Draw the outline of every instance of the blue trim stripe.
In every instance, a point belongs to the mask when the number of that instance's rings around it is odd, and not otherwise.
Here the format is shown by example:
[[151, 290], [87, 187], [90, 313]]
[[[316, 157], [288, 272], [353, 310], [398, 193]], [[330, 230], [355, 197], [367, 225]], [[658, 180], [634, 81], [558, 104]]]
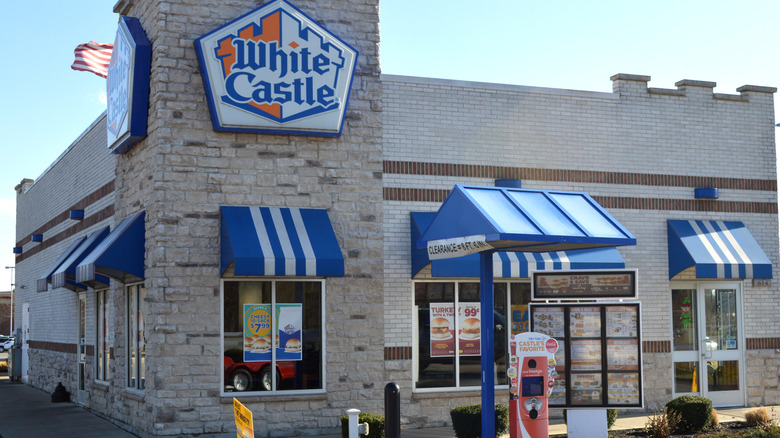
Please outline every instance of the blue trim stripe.
[[247, 207], [221, 206], [221, 275], [233, 263], [235, 276], [320, 276], [339, 277], [344, 275], [344, 261], [326, 210], [319, 209], [284, 208], [276, 207]]
[[745, 278], [772, 278], [772, 267], [771, 262], [742, 222], [732, 221], [668, 220], [669, 247], [669, 272], [670, 278], [695, 265], [696, 278], [740, 279]]

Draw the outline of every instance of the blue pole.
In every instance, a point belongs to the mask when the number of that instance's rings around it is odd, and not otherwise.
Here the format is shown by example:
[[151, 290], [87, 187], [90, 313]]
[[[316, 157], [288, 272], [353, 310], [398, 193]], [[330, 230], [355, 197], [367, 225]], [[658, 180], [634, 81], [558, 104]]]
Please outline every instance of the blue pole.
[[492, 252], [480, 252], [480, 288], [481, 318], [481, 349], [482, 417], [482, 438], [495, 438], [495, 392], [494, 369], [494, 323], [493, 256]]

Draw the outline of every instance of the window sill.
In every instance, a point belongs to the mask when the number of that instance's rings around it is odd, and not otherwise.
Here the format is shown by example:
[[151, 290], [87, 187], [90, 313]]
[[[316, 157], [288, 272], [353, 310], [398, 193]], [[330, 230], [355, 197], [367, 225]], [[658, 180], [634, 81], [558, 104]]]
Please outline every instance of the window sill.
[[128, 399], [138, 401], [143, 401], [144, 399], [144, 392], [141, 390], [136, 389], [132, 388], [125, 388], [124, 390], [124, 394]]
[[280, 394], [258, 395], [236, 395], [236, 393], [226, 393], [221, 396], [220, 401], [221, 404], [233, 404], [233, 397], [243, 403], [264, 402], [281, 402], [295, 400], [303, 398], [307, 400], [326, 400], [328, 395], [324, 392], [320, 393], [312, 393], [299, 394]]
[[107, 381], [96, 380], [92, 382], [92, 388], [103, 392], [108, 392], [109, 389], [111, 385], [111, 383]]

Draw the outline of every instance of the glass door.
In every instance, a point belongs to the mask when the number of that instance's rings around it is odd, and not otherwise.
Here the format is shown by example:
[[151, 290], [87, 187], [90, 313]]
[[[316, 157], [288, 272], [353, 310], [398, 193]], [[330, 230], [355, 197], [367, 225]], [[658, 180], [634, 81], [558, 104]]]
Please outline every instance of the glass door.
[[714, 406], [729, 406], [744, 405], [744, 374], [741, 303], [739, 283], [700, 283], [672, 289], [672, 311], [674, 379], [674, 395], [693, 394], [704, 396], [712, 400]]

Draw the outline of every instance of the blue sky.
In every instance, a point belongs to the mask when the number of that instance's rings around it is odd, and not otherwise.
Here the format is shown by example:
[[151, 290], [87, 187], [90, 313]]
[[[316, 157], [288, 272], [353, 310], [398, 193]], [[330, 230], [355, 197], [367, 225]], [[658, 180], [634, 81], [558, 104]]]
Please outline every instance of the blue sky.
[[[486, 2], [455, 0], [380, 0], [381, 64], [384, 73], [607, 92], [611, 91], [610, 76], [616, 73], [651, 75], [650, 87], [671, 88], [682, 78], [717, 82], [716, 92], [736, 94], [736, 88], [746, 84], [780, 87], [780, 2], [773, 0], [715, 1], [686, 0], [645, 2], [592, 0], [527, 1], [523, 0], [493, 0]], [[75, 46], [86, 41], [113, 42], [118, 16], [112, 12], [115, 0], [51, 0], [42, 2], [0, 1], [0, 45], [3, 55], [0, 82], [4, 104], [0, 105], [1, 154], [0, 189], [0, 290], [10, 289], [12, 270], [3, 268], [15, 264], [11, 249], [15, 244], [15, 186], [24, 178], [36, 179], [104, 110], [105, 80], [89, 73], [70, 70]]]

